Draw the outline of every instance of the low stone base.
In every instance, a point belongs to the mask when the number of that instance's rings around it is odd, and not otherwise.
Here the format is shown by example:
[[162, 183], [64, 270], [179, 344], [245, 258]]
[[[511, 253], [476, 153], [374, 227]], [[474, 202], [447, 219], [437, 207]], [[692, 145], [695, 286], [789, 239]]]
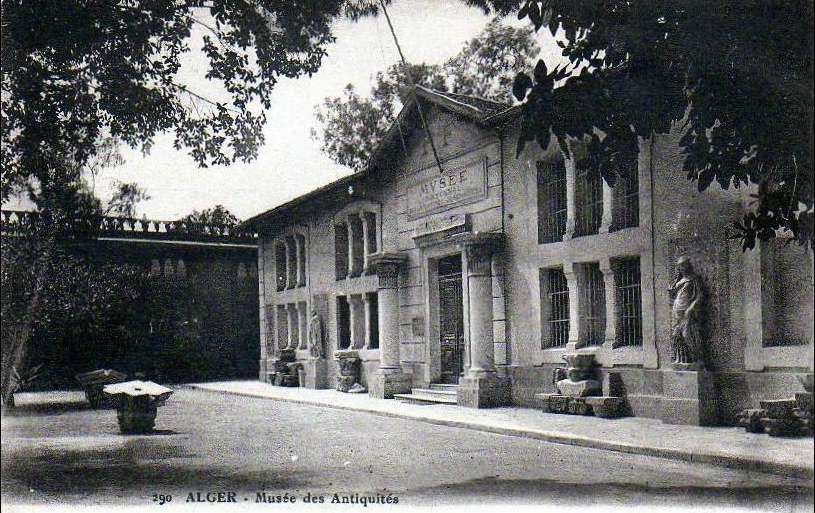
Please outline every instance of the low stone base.
[[260, 359], [259, 362], [259, 379], [260, 381], [264, 381], [266, 380], [267, 370], [267, 360], [265, 359]]
[[718, 425], [717, 398], [712, 374], [705, 371], [686, 371], [664, 370], [663, 375], [663, 396], [661, 402], [660, 420], [669, 424], [678, 424], [708, 426]]
[[585, 397], [601, 393], [602, 387], [599, 381], [589, 379], [576, 381], [572, 381], [571, 379], [565, 379], [557, 382], [556, 387], [562, 395], [565, 395], [571, 397]]
[[323, 358], [316, 359], [311, 359], [302, 361], [305, 372], [305, 388], [316, 389], [323, 389], [328, 388], [327, 365], [327, 361]]
[[342, 392], [348, 392], [356, 382], [356, 376], [337, 376], [336, 390]]
[[378, 371], [371, 376], [368, 381], [369, 391], [370, 397], [384, 399], [392, 399], [395, 394], [401, 394], [410, 393], [411, 387], [411, 375], [401, 372], [393, 372], [393, 373]]
[[625, 415], [625, 401], [622, 397], [601, 396], [597, 397], [586, 397], [585, 401], [591, 408], [595, 416], [602, 418], [617, 418]]
[[461, 379], [457, 393], [457, 404], [461, 406], [473, 408], [484, 408], [504, 406], [511, 404], [511, 384], [508, 378], [499, 377], [495, 374], [486, 374], [482, 376], [468, 376]]

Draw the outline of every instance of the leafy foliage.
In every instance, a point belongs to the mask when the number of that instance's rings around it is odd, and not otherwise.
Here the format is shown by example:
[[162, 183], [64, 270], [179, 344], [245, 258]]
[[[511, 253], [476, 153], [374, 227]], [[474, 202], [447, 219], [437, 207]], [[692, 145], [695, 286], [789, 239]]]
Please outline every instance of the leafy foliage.
[[239, 224], [240, 220], [222, 205], [219, 204], [212, 208], [199, 211], [195, 210], [190, 214], [180, 219], [180, 221], [187, 223], [225, 227], [233, 227]]
[[[566, 137], [590, 137], [600, 171], [608, 182], [635, 158], [636, 138], [669, 131], [674, 123], [684, 131], [680, 144], [685, 154], [684, 172], [702, 191], [715, 182], [724, 188], [754, 185], [757, 190], [752, 209], [737, 226], [746, 249], [754, 246], [757, 239], [771, 239], [779, 229], [790, 230], [800, 243], [813, 243], [813, 94], [813, 5], [809, 0], [777, 0], [656, 2], [541, 0], [468, 0], [469, 4], [500, 13], [517, 12], [519, 18], [527, 18], [537, 27], [557, 33], [564, 55], [570, 62], [568, 69], [548, 70], [539, 62], [533, 77], [519, 73], [515, 83], [516, 96], [524, 101], [522, 134], [519, 148], [532, 139], [545, 147], [554, 133], [565, 152]], [[555, 90], [558, 79], [566, 81]]]
[[377, 73], [369, 97], [362, 97], [351, 84], [346, 85], [341, 97], [328, 97], [315, 110], [315, 118], [321, 126], [320, 130], [312, 130], [312, 137], [322, 141], [322, 151], [338, 163], [356, 170], [362, 170], [395, 118], [409, 91], [408, 85], [414, 83], [438, 90], [478, 96], [502, 102], [511, 101], [510, 88], [514, 75], [527, 67], [529, 62], [540, 52], [531, 30], [510, 27], [495, 19], [490, 22], [481, 33], [465, 44], [459, 53], [441, 65], [420, 64], [392, 65], [384, 72]]
[[[176, 149], [186, 148], [201, 167], [253, 159], [263, 141], [262, 131], [273, 88], [280, 77], [295, 77], [316, 72], [325, 53], [325, 46], [333, 40], [329, 25], [338, 15], [362, 16], [375, 11], [372, 0], [286, 1], [261, 0], [250, 2], [183, 0], [126, 0], [115, 2], [72, 0], [2, 0], [2, 155], [2, 199], [35, 180], [44, 192], [54, 184], [75, 182], [79, 171], [99, 150], [98, 141], [106, 137], [148, 151], [157, 133], [174, 132]], [[203, 34], [203, 51], [209, 63], [204, 76], [214, 84], [209, 91], [193, 90], [179, 73], [190, 46], [194, 27]], [[65, 168], [66, 160], [76, 165]]]

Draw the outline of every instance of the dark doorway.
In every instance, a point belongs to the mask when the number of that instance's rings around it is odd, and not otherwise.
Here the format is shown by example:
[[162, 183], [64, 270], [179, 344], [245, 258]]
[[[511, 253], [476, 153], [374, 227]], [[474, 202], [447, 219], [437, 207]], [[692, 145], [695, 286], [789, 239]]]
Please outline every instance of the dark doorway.
[[457, 384], [464, 368], [464, 341], [463, 320], [462, 271], [461, 256], [458, 254], [438, 260], [440, 343], [441, 375], [441, 382], [447, 384]]

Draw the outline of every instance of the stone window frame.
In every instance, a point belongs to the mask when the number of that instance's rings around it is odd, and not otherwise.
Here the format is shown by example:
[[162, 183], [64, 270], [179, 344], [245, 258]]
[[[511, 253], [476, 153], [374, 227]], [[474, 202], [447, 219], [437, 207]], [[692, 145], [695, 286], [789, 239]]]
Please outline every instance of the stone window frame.
[[[656, 368], [658, 363], [658, 355], [653, 324], [646, 314], [647, 309], [654, 313], [652, 297], [644, 294], [651, 289], [644, 283], [642, 271], [640, 277], [643, 344], [635, 346], [618, 346], [617, 341], [617, 332], [619, 320], [618, 310], [619, 306], [616, 294], [608, 291], [616, 291], [615, 275], [616, 261], [635, 257], [639, 258], [641, 267], [650, 260], [647, 253], [619, 252], [592, 258], [588, 256], [574, 261], [569, 260], [542, 266], [544, 270], [562, 266], [569, 288], [569, 306], [570, 322], [569, 341], [566, 346], [545, 348], [541, 349], [542, 363], [563, 363], [562, 356], [569, 352], [584, 350], [594, 351], [598, 364], [608, 368], [618, 365], [636, 365], [648, 368]], [[581, 330], [585, 328], [582, 317], [583, 307], [581, 303], [584, 297], [580, 266], [587, 264], [598, 264], [603, 275], [606, 307], [604, 340], [601, 345], [585, 346], [581, 343]], [[539, 314], [543, 320], [544, 310], [541, 306]]]
[[[764, 281], [762, 273], [762, 253], [768, 251], [765, 243], [761, 242], [751, 250], [744, 252], [744, 267], [742, 279], [744, 284], [744, 310], [743, 315], [745, 336], [744, 365], [746, 371], [763, 371], [774, 368], [805, 369], [812, 373], [815, 364], [813, 360], [815, 344], [812, 333], [807, 344], [791, 345], [765, 346], [763, 320], [766, 312], [762, 286]], [[813, 264], [813, 250], [805, 248], [809, 258], [810, 280], [812, 286], [815, 273], [815, 264]], [[782, 239], [790, 236], [781, 235]]]
[[[552, 141], [549, 147], [555, 147], [555, 151], [549, 150], [535, 159], [531, 172], [534, 176], [533, 184], [535, 188], [536, 194], [540, 195], [541, 180], [539, 179], [538, 166], [562, 159], [566, 172], [566, 228], [561, 241], [568, 241], [575, 238], [590, 237], [635, 228], [642, 226], [643, 204], [644, 184], [639, 180], [644, 166], [650, 165], [650, 139], [639, 139], [636, 169], [632, 170], [637, 187], [637, 202], [629, 202], [631, 194], [629, 190], [623, 190], [624, 183], [621, 179], [614, 187], [608, 185], [604, 179], [600, 178], [602, 203], [600, 224], [596, 232], [586, 233], [578, 233], [577, 227], [578, 205], [578, 189], [577, 184], [580, 162], [585, 159], [586, 143], [572, 139], [568, 143], [572, 153], [571, 157], [560, 151], [557, 141]], [[623, 211], [621, 203], [628, 207], [630, 203], [636, 203], [636, 222], [622, 224], [615, 214]], [[544, 218], [540, 211], [541, 201], [537, 201], [535, 219], [539, 245], [557, 243], [561, 240], [541, 240], [540, 234], [544, 231], [540, 225]]]
[[[270, 245], [272, 252], [272, 260], [274, 271], [272, 275], [275, 281], [273, 289], [279, 293], [287, 290], [305, 288], [308, 283], [308, 272], [309, 266], [308, 252], [309, 248], [308, 239], [308, 230], [303, 226], [289, 226], [272, 238]], [[280, 284], [279, 252], [282, 247], [286, 261], [285, 272], [285, 282]]]
[[[331, 234], [334, 241], [335, 269], [336, 281], [349, 280], [373, 274], [369, 260], [370, 256], [382, 251], [382, 207], [380, 203], [367, 200], [359, 200], [346, 205], [332, 216], [331, 223]], [[337, 248], [337, 227], [342, 225], [347, 227], [346, 248], [344, 248], [345, 262], [348, 266], [347, 272], [343, 273], [336, 267], [339, 261], [339, 248]], [[361, 258], [353, 254], [361, 249]], [[371, 231], [371, 217], [373, 217], [373, 231]], [[357, 240], [362, 243], [357, 248]], [[360, 220], [357, 226], [355, 219]]]

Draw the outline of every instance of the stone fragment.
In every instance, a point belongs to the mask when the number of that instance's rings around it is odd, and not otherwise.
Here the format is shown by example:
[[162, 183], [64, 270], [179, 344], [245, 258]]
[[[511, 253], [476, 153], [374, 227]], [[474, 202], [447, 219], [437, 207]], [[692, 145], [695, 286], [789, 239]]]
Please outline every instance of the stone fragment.
[[568, 407], [568, 413], [575, 415], [588, 415], [591, 411], [591, 409], [584, 398], [569, 398]]
[[791, 417], [781, 419], [777, 418], [771, 418], [765, 417], [761, 419], [765, 432], [771, 436], [792, 436], [801, 434], [804, 426], [800, 419], [794, 416], [789, 416]]
[[281, 349], [278, 354], [280, 360], [287, 363], [289, 362], [293, 362], [296, 360], [296, 356], [295, 349], [288, 348], [284, 349]]
[[574, 381], [567, 379], [565, 380], [557, 381], [556, 387], [561, 394], [570, 397], [584, 397], [594, 395], [599, 395], [602, 391], [600, 382], [593, 380], [588, 380]]
[[762, 422], [762, 418], [766, 417], [766, 410], [762, 409], [745, 409], [737, 417], [739, 425], [745, 428], [746, 431], [752, 433], [764, 433], [764, 426]]
[[356, 381], [356, 376], [337, 376], [337, 382], [336, 389], [341, 392], [348, 392]]
[[602, 388], [604, 396], [615, 397], [625, 397], [625, 389], [621, 374], [617, 372], [609, 371], [604, 375]]
[[813, 396], [811, 392], [796, 392], [795, 397], [796, 407], [806, 412], [813, 412]]
[[760, 407], [767, 411], [767, 417], [775, 419], [787, 419], [793, 416], [793, 410], [796, 406], [796, 399], [779, 399], [777, 400], [764, 400], [760, 401]]
[[595, 416], [602, 418], [617, 418], [624, 415], [624, 411], [625, 399], [621, 397], [600, 396], [598, 397], [589, 397], [585, 398], [586, 404], [590, 406]]
[[365, 387], [358, 383], [354, 383], [347, 391], [349, 393], [365, 393], [368, 391]]

